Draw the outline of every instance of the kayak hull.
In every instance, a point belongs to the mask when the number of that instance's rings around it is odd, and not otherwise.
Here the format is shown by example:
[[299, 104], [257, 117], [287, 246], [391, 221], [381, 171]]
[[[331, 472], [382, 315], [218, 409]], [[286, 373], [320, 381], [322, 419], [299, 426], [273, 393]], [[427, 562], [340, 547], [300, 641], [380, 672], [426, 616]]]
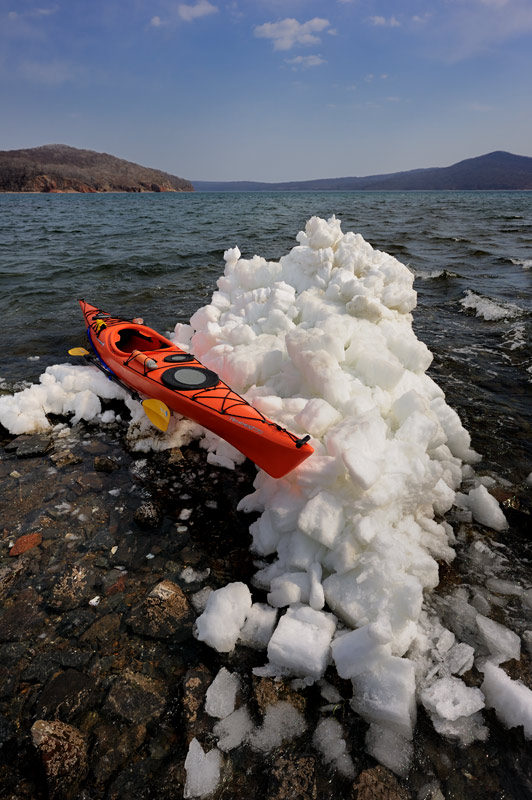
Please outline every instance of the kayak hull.
[[265, 417], [225, 384], [214, 372], [205, 367], [198, 360], [152, 329], [140, 323], [113, 317], [80, 299], [80, 305], [85, 319], [89, 342], [102, 367], [140, 395], [160, 400], [174, 411], [193, 420], [226, 440], [274, 478], [283, 477], [311, 454], [313, 449], [305, 439], [301, 439]]

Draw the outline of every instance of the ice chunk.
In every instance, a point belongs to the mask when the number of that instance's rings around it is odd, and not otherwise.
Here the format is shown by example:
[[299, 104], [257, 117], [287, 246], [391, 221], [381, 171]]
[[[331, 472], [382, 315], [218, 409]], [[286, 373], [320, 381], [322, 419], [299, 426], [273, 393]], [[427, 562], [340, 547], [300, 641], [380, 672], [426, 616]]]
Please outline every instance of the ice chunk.
[[196, 620], [197, 638], [220, 652], [229, 652], [233, 650], [252, 604], [249, 588], [241, 582], [235, 582], [211, 593], [208, 598], [205, 610]]
[[254, 603], [250, 610], [243, 628], [241, 629], [239, 643], [255, 649], [265, 649], [271, 637], [277, 621], [277, 610], [266, 604], [258, 603]]
[[421, 691], [421, 700], [426, 709], [447, 720], [454, 721], [463, 716], [470, 716], [484, 707], [484, 695], [478, 688], [466, 686], [460, 679], [452, 677], [443, 677]]
[[313, 562], [308, 569], [308, 573], [310, 581], [309, 600], [309, 605], [315, 610], [321, 610], [325, 603], [324, 590], [321, 582], [322, 576], [322, 565], [318, 562]]
[[461, 493], [457, 493], [456, 498], [456, 502], [471, 511], [475, 520], [481, 524], [498, 531], [505, 530], [508, 526], [506, 519], [497, 501], [488, 491], [485, 486], [480, 485], [476, 488], [471, 490], [468, 495]]
[[369, 726], [366, 736], [366, 749], [375, 759], [401, 777], [406, 778], [409, 772], [413, 755], [413, 746], [411, 740], [392, 728], [374, 723]]
[[520, 656], [520, 639], [518, 635], [506, 627], [478, 613], [476, 619], [477, 625], [483, 642], [493, 656], [490, 660], [498, 664], [513, 659], [519, 660]]
[[313, 737], [313, 743], [316, 748], [321, 754], [325, 763], [334, 766], [338, 773], [349, 779], [353, 779], [356, 773], [354, 767], [353, 762], [347, 751], [346, 744], [341, 724], [337, 720], [330, 718], [321, 719], [316, 727]]
[[332, 406], [325, 400], [321, 398], [311, 398], [307, 403], [302, 411], [294, 417], [294, 421], [312, 436], [318, 438], [322, 436], [327, 430], [342, 419], [342, 415]]
[[236, 695], [240, 687], [240, 679], [236, 673], [231, 673], [224, 667], [222, 667], [209, 687], [206, 692], [205, 707], [206, 712], [211, 716], [223, 719], [233, 712], [235, 704]]
[[482, 713], [480, 711], [468, 716], [459, 717], [453, 721], [439, 717], [437, 714], [432, 714], [431, 717], [435, 730], [441, 735], [466, 747], [476, 741], [486, 741], [489, 736], [489, 730], [483, 723]]
[[498, 594], [509, 596], [522, 596], [524, 592], [523, 587], [519, 584], [513, 582], [492, 577], [486, 581], [486, 587], [491, 591]]
[[305, 606], [290, 607], [280, 620], [268, 645], [268, 656], [270, 661], [279, 666], [287, 668], [297, 675], [308, 676], [314, 679], [320, 678], [324, 673], [328, 662], [330, 651], [330, 645], [336, 625], [333, 615], [318, 611]]
[[405, 658], [389, 657], [374, 665], [372, 669], [353, 678], [354, 694], [351, 703], [353, 709], [369, 722], [375, 722], [396, 731], [406, 738], [411, 738], [416, 718], [415, 687], [415, 667], [413, 662]]
[[473, 665], [475, 652], [473, 647], [465, 643], [461, 642], [455, 644], [450, 648], [445, 657], [444, 662], [451, 673], [461, 675], [471, 669]]
[[283, 575], [273, 578], [271, 582], [271, 590], [267, 596], [268, 603], [272, 606], [277, 607], [281, 607], [295, 603], [304, 602], [308, 602], [310, 591], [310, 579], [308, 573], [298, 572], [296, 573], [284, 573]]
[[254, 750], [264, 753], [270, 752], [274, 748], [279, 746], [284, 741], [290, 740], [305, 732], [307, 725], [303, 714], [288, 702], [282, 701], [267, 707], [261, 726], [254, 731], [249, 738], [249, 743]]
[[248, 739], [252, 732], [254, 726], [246, 707], [243, 706], [215, 724], [213, 730], [214, 735], [218, 737], [218, 748], [224, 752], [227, 752], [239, 746]]
[[376, 663], [390, 655], [390, 647], [389, 643], [392, 636], [390, 628], [387, 632], [379, 624], [373, 623], [346, 634], [340, 636], [332, 642], [332, 654], [338, 674], [345, 679], [352, 678], [369, 669]]
[[488, 662], [484, 667], [484, 680], [482, 684], [482, 690], [485, 694], [487, 706], [494, 708], [498, 716], [507, 727], [523, 726], [525, 738], [532, 739], [532, 691], [519, 680], [514, 681], [500, 668]]
[[219, 750], [215, 749], [206, 754], [197, 739], [193, 738], [190, 744], [185, 761], [186, 779], [184, 793], [184, 798], [203, 798], [213, 793], [219, 784], [222, 762], [222, 757]]
[[325, 491], [321, 491], [309, 500], [301, 512], [298, 519], [298, 525], [301, 531], [325, 546], [332, 547], [344, 524], [344, 516], [341, 504], [335, 496]]

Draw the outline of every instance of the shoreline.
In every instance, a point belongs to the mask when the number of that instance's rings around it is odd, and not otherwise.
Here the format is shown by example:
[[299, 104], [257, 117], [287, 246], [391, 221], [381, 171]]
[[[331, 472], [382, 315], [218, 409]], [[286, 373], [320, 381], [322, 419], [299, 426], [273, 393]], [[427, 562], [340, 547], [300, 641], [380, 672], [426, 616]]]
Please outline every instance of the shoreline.
[[[408, 778], [398, 778], [367, 755], [363, 743], [366, 726], [349, 707], [350, 684], [329, 669], [323, 687], [293, 688], [291, 682], [251, 676], [251, 668], [263, 664], [265, 653], [239, 645], [231, 654], [218, 653], [193, 638], [193, 625], [204, 601], [202, 590], [249, 578], [253, 571], [248, 532], [251, 517], [235, 511], [239, 499], [250, 489], [256, 470], [248, 463], [232, 472], [206, 463], [206, 453], [195, 446], [152, 454], [131, 453], [123, 447], [121, 426], [79, 425], [50, 433], [4, 438], [0, 455], [4, 524], [0, 547], [0, 588], [4, 609], [0, 617], [0, 670], [4, 692], [0, 704], [0, 782], [18, 798], [32, 798], [48, 791], [70, 799], [89, 791], [91, 798], [146, 796], [168, 799], [182, 796], [185, 778], [184, 762], [190, 741], [195, 737], [208, 752], [215, 746], [214, 723], [202, 704], [207, 689], [222, 666], [239, 675], [241, 686], [238, 703], [246, 704], [258, 725], [268, 707], [288, 703], [304, 716], [306, 731], [264, 753], [243, 746], [224, 754], [223, 780], [214, 797], [245, 798], [258, 795], [274, 800], [292, 796], [294, 781], [308, 788], [297, 797], [359, 798], [365, 786], [394, 800], [418, 797], [423, 784], [469, 798], [498, 798], [509, 780], [531, 792], [531, 780], [514, 772], [510, 760], [498, 759], [503, 751], [524, 759], [529, 747], [519, 730], [505, 730], [491, 712], [488, 716], [489, 741], [462, 748], [437, 735], [423, 712], [418, 720], [415, 762]], [[312, 744], [312, 732], [334, 696], [335, 715], [345, 730], [357, 776], [347, 778], [324, 762]], [[467, 548], [486, 534], [470, 525], [468, 539], [459, 544], [457, 560], [440, 571], [440, 585], [430, 597], [433, 604], [455, 585], [469, 581]], [[75, 758], [46, 761], [46, 748], [60, 730]], [[510, 673], [532, 687], [531, 659], [523, 654], [521, 662], [510, 662]], [[514, 509], [512, 538], [525, 545], [528, 516]], [[515, 505], [515, 491], [507, 489], [505, 514]], [[473, 673], [467, 683], [478, 685]], [[522, 534], [514, 525], [521, 520]]]

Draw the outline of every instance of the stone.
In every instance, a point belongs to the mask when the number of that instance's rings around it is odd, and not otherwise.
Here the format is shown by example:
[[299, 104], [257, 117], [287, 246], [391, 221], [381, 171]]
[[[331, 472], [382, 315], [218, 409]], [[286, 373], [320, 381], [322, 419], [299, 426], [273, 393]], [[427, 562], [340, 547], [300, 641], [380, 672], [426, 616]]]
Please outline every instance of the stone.
[[103, 616], [94, 622], [83, 634], [80, 638], [80, 642], [103, 643], [109, 642], [113, 643], [113, 639], [118, 635], [121, 621], [120, 614], [112, 613]]
[[411, 796], [409, 792], [400, 785], [393, 773], [381, 765], [365, 770], [360, 774], [353, 785], [353, 800], [411, 800]]
[[162, 520], [162, 510], [158, 503], [151, 501], [147, 501], [137, 508], [134, 515], [135, 522], [141, 527], [146, 529], [150, 529], [158, 527]]
[[31, 729], [32, 742], [39, 754], [44, 768], [49, 796], [53, 800], [69, 800], [78, 796], [78, 788], [88, 771], [87, 748], [87, 737], [80, 731], [71, 725], [62, 722], [39, 719], [33, 725]]
[[212, 729], [212, 721], [204, 711], [204, 703], [206, 692], [212, 681], [213, 676], [205, 666], [200, 664], [198, 667], [188, 670], [183, 679], [182, 686], [182, 698], [183, 718], [186, 734], [186, 740], [187, 744], [202, 734]]
[[[21, 436], [11, 442], [12, 447], [9, 449], [15, 449], [17, 458], [25, 458], [42, 456], [46, 454], [52, 445], [52, 439], [48, 436], [40, 434], [36, 434], [28, 436]], [[13, 447], [16, 443], [17, 447]]]
[[146, 724], [161, 717], [166, 706], [166, 690], [163, 684], [141, 673], [126, 670], [124, 674], [116, 679], [109, 693], [104, 705], [105, 711], [116, 715], [134, 724], [142, 723]]
[[44, 625], [45, 618], [43, 613], [39, 607], [41, 600], [40, 596], [33, 590], [28, 590], [20, 600], [6, 609], [0, 619], [0, 641], [19, 641], [32, 638], [36, 635], [42, 633]]
[[268, 783], [267, 800], [317, 800], [318, 795], [316, 781], [316, 759], [312, 756], [298, 756], [288, 752], [283, 752], [277, 757], [272, 766]]
[[53, 676], [42, 692], [36, 705], [36, 713], [38, 717], [58, 719], [66, 722], [70, 722], [88, 708], [94, 696], [97, 685], [95, 679], [75, 669], [68, 669]]
[[112, 458], [107, 456], [96, 456], [93, 463], [94, 469], [97, 473], [98, 472], [110, 473], [116, 470], [120, 469], [120, 465]]
[[41, 544], [42, 540], [42, 533], [30, 533], [22, 536], [18, 537], [13, 546], [9, 552], [9, 556], [18, 556]]
[[53, 608], [64, 611], [68, 611], [85, 604], [94, 594], [93, 589], [95, 582], [95, 576], [83, 565], [77, 564], [68, 569], [55, 581], [50, 600], [49, 605]]
[[152, 589], [145, 600], [138, 606], [133, 609], [128, 620], [128, 626], [138, 634], [150, 636], [157, 638], [167, 638], [174, 635], [177, 640], [182, 640], [191, 636], [195, 615], [184, 593], [178, 585], [169, 580], [163, 580]]
[[57, 468], [61, 468], [67, 466], [71, 466], [82, 462], [82, 458], [69, 450], [62, 450], [51, 455], [50, 457], [52, 461]]
[[0, 749], [2, 745], [14, 738], [16, 734], [16, 729], [14, 724], [4, 716], [5, 715], [0, 714]]
[[143, 743], [146, 737], [146, 727], [143, 723], [125, 728], [122, 732], [114, 724], [103, 724], [94, 729], [95, 745], [91, 754], [92, 770], [98, 784], [103, 784], [130, 758]]

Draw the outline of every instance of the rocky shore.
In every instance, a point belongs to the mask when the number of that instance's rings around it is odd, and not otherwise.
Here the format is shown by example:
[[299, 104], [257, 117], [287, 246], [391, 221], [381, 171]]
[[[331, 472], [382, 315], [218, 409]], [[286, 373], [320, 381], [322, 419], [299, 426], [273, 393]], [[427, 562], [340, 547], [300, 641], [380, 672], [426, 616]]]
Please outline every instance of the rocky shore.
[[[229, 654], [220, 654], [196, 640], [192, 630], [208, 591], [240, 579], [248, 584], [254, 571], [249, 546], [249, 516], [236, 512], [237, 502], [250, 490], [255, 471], [251, 464], [230, 472], [210, 465], [196, 446], [146, 456], [126, 450], [121, 425], [58, 424], [50, 434], [2, 438], [0, 454], [0, 797], [12, 800], [57, 798], [163, 800], [187, 796], [185, 761], [193, 738], [208, 752], [216, 747], [215, 718], [205, 710], [205, 694], [222, 667], [239, 677], [237, 707], [245, 705], [257, 726], [263, 725], [273, 707], [290, 704], [305, 722], [265, 748], [244, 745], [223, 753], [222, 778], [213, 797], [322, 800], [482, 798], [519, 800], [532, 795], [529, 747], [521, 729], [505, 730], [490, 711], [487, 716], [490, 739], [462, 748], [439, 736], [420, 710], [415, 741], [414, 765], [407, 779], [398, 778], [367, 755], [363, 744], [367, 726], [347, 704], [352, 688], [331, 669], [322, 684], [306, 687], [253, 676], [252, 668], [264, 664], [264, 653], [241, 645]], [[530, 487], [510, 488], [500, 497], [512, 526], [499, 545], [519, 552], [524, 570], [530, 554]], [[314, 730], [323, 717], [341, 723], [354, 769], [343, 772], [316, 745]], [[437, 605], [452, 586], [468, 581], [467, 547], [486, 533], [470, 526], [454, 564], [441, 572], [442, 581], [433, 599]], [[523, 648], [521, 661], [505, 665], [508, 672], [532, 688], [531, 657]], [[515, 597], [501, 601], [501, 616], [514, 614], [514, 628], [528, 629]], [[471, 670], [471, 686], [480, 681]], [[253, 600], [265, 601], [259, 590]]]

